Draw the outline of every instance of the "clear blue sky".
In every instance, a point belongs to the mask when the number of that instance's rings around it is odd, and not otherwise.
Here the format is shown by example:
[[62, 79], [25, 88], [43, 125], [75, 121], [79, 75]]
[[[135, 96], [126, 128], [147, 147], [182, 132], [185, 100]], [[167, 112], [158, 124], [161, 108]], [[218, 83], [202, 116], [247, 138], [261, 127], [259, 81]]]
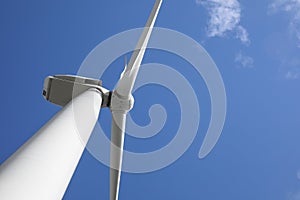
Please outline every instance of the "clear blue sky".
[[[202, 44], [217, 64], [223, 78], [227, 93], [228, 109], [226, 121], [222, 136], [211, 154], [203, 160], [198, 160], [198, 152], [210, 119], [210, 104], [208, 92], [202, 79], [190, 72], [185, 73], [187, 79], [192, 80], [198, 96], [201, 100], [201, 115], [202, 119], [198, 135], [189, 149], [179, 160], [168, 167], [158, 171], [146, 174], [123, 174], [121, 183], [120, 200], [131, 199], [153, 200], [158, 199], [218, 200], [223, 199], [238, 200], [300, 200], [300, 105], [300, 2], [289, 0], [251, 0], [220, 0], [213, 4], [208, 0], [188, 0], [184, 1], [172, 0], [165, 0], [155, 25], [180, 31]], [[0, 80], [1, 90], [0, 164], [14, 152], [57, 112], [60, 108], [45, 101], [42, 96], [43, 81], [46, 76], [57, 74], [76, 74], [84, 58], [97, 44], [111, 36], [125, 30], [144, 26], [155, 0], [103, 1], [98, 0], [84, 1], [64, 1], [13, 0], [0, 2], [0, 56], [2, 75]], [[96, 199], [109, 199], [109, 169], [85, 151], [65, 195], [65, 200]], [[159, 102], [148, 97], [141, 90], [136, 95], [136, 101], [147, 104], [160, 103], [174, 114], [167, 122], [167, 126], [158, 137], [145, 141], [127, 137], [125, 148], [138, 151], [153, 150], [166, 144], [173, 137], [166, 133], [177, 126], [179, 112], [172, 111], [172, 106], [177, 105], [166, 89], [164, 98]], [[139, 102], [133, 112], [133, 117], [140, 124], [147, 123], [147, 115], [142, 112], [143, 106]], [[109, 70], [104, 80], [116, 80], [123, 66], [119, 66], [118, 70]], [[162, 62], [173, 64], [175, 68], [179, 68], [170, 56], [161, 57]], [[155, 61], [149, 53], [145, 60]], [[105, 82], [106, 87], [112, 87], [114, 83]], [[164, 93], [164, 89], [152, 87], [147, 89], [157, 89]], [[109, 116], [106, 110], [100, 116]], [[221, 18], [214, 18], [218, 13]], [[210, 21], [211, 17], [218, 21]]]

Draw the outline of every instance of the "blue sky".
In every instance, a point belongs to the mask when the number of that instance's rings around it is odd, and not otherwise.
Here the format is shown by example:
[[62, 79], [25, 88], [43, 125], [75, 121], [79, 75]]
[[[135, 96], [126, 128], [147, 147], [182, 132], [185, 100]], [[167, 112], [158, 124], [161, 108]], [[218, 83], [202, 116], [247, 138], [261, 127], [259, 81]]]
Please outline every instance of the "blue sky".
[[[155, 172], [144, 174], [134, 174], [124, 173], [122, 177], [120, 199], [189, 199], [193, 200], [202, 199], [217, 200], [221, 199], [268, 200], [300, 200], [300, 151], [299, 147], [300, 111], [299, 103], [300, 99], [300, 0], [251, 0], [195, 0], [177, 1], [165, 0], [155, 26], [169, 28], [182, 32], [202, 44], [218, 66], [226, 88], [228, 109], [226, 121], [222, 135], [218, 143], [209, 156], [202, 160], [198, 159], [198, 153], [210, 119], [210, 103], [208, 91], [202, 79], [190, 70], [182, 70], [187, 64], [181, 60], [168, 54], [155, 51], [146, 53], [145, 62], [158, 61], [169, 64], [183, 73], [193, 86], [201, 103], [201, 121], [199, 131], [192, 145], [182, 157], [170, 166]], [[144, 26], [153, 5], [154, 1], [101, 1], [97, 0], [85, 1], [62, 1], [13, 0], [0, 2], [0, 54], [2, 70], [1, 87], [2, 92], [1, 101], [0, 164], [3, 162], [57, 112], [60, 108], [45, 101], [42, 96], [43, 81], [46, 76], [57, 74], [76, 74], [82, 62], [89, 52], [100, 42], [115, 34], [130, 29]], [[130, 137], [126, 138], [125, 148], [141, 152], [162, 147], [173, 137], [172, 133], [177, 127], [179, 112], [175, 98], [166, 88], [150, 87], [135, 93], [136, 106], [132, 111], [133, 118], [141, 125], [148, 123], [149, 119], [141, 102], [148, 106], [154, 103], [161, 103], [171, 114], [164, 129], [154, 138], [147, 140], [138, 140]], [[66, 193], [64, 199], [109, 199], [109, 169], [85, 151]], [[106, 87], [111, 88], [115, 83], [123, 66], [122, 59], [115, 61], [115, 68], [111, 67], [102, 78]], [[103, 109], [100, 121], [105, 130], [109, 130], [109, 112]], [[147, 90], [162, 94], [163, 98], [147, 98]]]

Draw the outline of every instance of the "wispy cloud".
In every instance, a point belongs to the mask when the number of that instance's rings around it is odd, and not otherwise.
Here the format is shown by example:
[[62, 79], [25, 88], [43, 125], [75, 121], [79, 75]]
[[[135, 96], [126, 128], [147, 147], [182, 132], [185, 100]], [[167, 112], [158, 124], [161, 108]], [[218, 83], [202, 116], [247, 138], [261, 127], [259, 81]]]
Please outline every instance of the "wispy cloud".
[[[297, 56], [291, 55], [286, 58], [279, 58], [281, 63], [281, 69], [279, 70], [286, 80], [299, 80], [300, 78], [300, 60]], [[300, 175], [299, 176], [300, 178]]]
[[287, 200], [300, 200], [300, 191], [294, 193], [292, 193], [288, 195]]
[[229, 32], [234, 33], [236, 38], [240, 40], [243, 43], [248, 45], [250, 42], [247, 30], [240, 25], [241, 13], [241, 8], [240, 3], [236, 0], [196, 0], [197, 5], [202, 5], [209, 11], [210, 19], [208, 23], [207, 32], [208, 37], [222, 37], [226, 36]]
[[296, 56], [292, 54], [293, 55], [289, 55], [285, 58], [279, 58], [281, 63], [281, 67], [279, 71], [283, 75], [286, 80], [299, 80], [300, 78], [300, 59]]
[[[289, 192], [286, 197], [285, 199], [288, 200], [300, 200], [300, 190], [298, 189], [297, 189], [293, 192]], [[297, 179], [300, 180], [300, 170], [298, 170], [296, 176]]]
[[290, 70], [286, 73], [285, 78], [289, 80], [294, 80], [299, 78], [300, 77], [300, 73], [299, 72], [295, 72], [295, 71]]
[[254, 59], [252, 57], [244, 55], [242, 52], [238, 52], [235, 57], [235, 62], [239, 67], [248, 68], [253, 68], [254, 66]]
[[298, 40], [298, 46], [300, 49], [300, 0], [274, 0], [269, 6], [269, 13], [285, 12], [290, 15], [289, 29], [295, 36]]

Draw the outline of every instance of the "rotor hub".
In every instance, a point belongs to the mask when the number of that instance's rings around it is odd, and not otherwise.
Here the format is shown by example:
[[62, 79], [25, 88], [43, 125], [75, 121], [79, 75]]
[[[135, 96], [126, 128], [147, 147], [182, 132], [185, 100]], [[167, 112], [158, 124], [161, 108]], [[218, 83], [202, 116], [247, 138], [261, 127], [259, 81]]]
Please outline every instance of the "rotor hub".
[[120, 95], [115, 91], [113, 91], [112, 94], [110, 102], [110, 109], [113, 111], [121, 111], [126, 112], [130, 111], [133, 107], [134, 103], [134, 99], [132, 95], [130, 95], [129, 99], [128, 97], [124, 97]]

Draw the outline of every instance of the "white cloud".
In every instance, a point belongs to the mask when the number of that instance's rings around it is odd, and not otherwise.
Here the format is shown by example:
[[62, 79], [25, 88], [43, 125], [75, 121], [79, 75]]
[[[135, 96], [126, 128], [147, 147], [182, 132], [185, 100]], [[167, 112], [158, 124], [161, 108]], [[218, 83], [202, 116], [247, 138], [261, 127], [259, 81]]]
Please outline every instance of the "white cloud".
[[248, 34], [247, 30], [243, 27], [239, 25], [237, 28], [236, 32], [237, 34], [237, 38], [241, 40], [244, 44], [249, 44], [250, 42], [248, 35]]
[[196, 0], [196, 4], [202, 5], [209, 11], [210, 19], [208, 23], [207, 32], [208, 37], [224, 37], [227, 33], [231, 32], [235, 34], [237, 38], [241, 40], [245, 44], [249, 44], [250, 42], [248, 35], [248, 33], [246, 29], [240, 25], [241, 11], [240, 3], [236, 0]]
[[[300, 192], [299, 188], [297, 189], [296, 190], [292, 192], [288, 192], [285, 199], [288, 200], [300, 200]], [[300, 169], [299, 169], [296, 174], [296, 177], [299, 181], [300, 179]]]
[[290, 70], [286, 72], [285, 77], [286, 79], [291, 80], [295, 80], [299, 78], [300, 76], [300, 72], [298, 71]]
[[240, 66], [244, 68], [253, 68], [254, 66], [254, 59], [252, 57], [248, 56], [242, 54], [242, 52], [238, 52], [235, 57], [235, 63], [236, 63]]
[[288, 13], [290, 16], [289, 28], [290, 30], [295, 36], [298, 40], [298, 46], [300, 49], [300, 0], [274, 0], [274, 2], [273, 3], [269, 5], [269, 12], [271, 13], [284, 12]]
[[300, 180], [300, 169], [299, 169], [296, 174], [298, 180]]
[[297, 192], [290, 193], [288, 194], [286, 199], [289, 200], [300, 200], [300, 191], [295, 191]]
[[298, 7], [300, 3], [300, 0], [274, 0], [272, 4], [270, 4], [269, 8], [271, 12], [275, 12], [279, 10], [288, 11], [292, 11], [290, 10], [296, 9], [297, 5]]
[[[281, 62], [281, 66], [282, 64], [280, 71], [283, 75], [286, 80], [296, 80], [300, 79], [300, 60], [297, 56], [293, 57], [295, 55], [290, 55], [290, 56], [284, 59], [283, 58], [279, 58]], [[300, 176], [300, 171], [299, 173], [299, 178]]]

